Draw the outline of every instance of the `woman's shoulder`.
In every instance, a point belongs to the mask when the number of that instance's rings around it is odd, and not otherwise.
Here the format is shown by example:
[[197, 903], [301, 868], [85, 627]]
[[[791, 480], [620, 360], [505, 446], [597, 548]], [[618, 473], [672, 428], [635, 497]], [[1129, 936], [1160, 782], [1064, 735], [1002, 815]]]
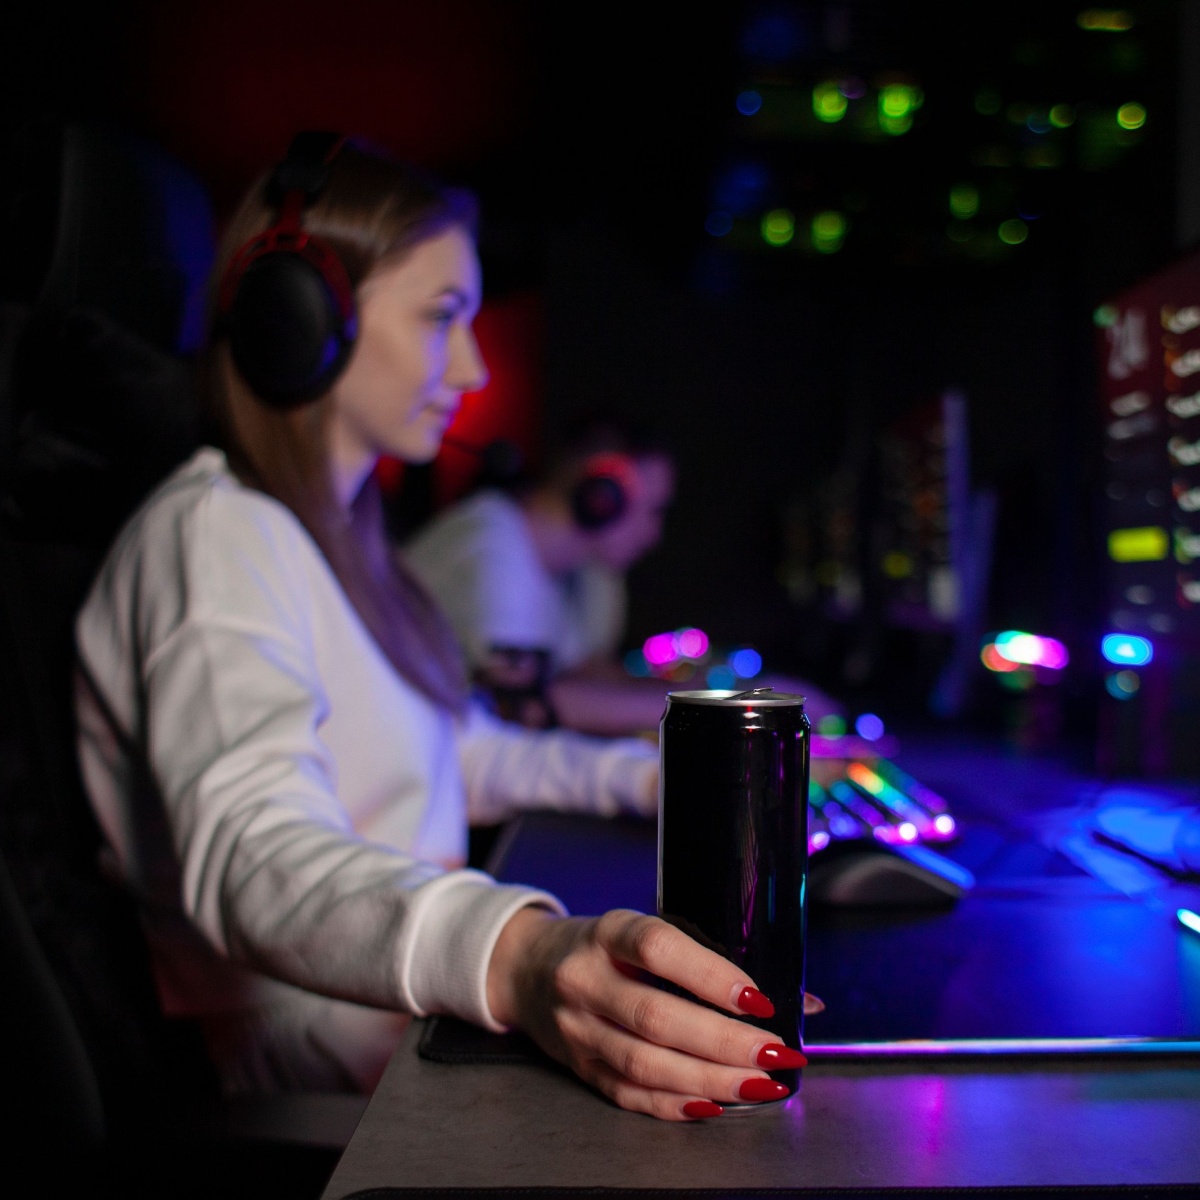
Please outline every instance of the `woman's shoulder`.
[[91, 600], [116, 609], [140, 596], [142, 603], [193, 610], [223, 603], [229, 590], [265, 589], [282, 594], [295, 590], [299, 578], [309, 572], [308, 560], [318, 553], [307, 532], [291, 511], [274, 498], [242, 484], [231, 470], [222, 450], [205, 446], [163, 480], [128, 521], [111, 548], [97, 578]]
[[116, 547], [152, 543], [162, 546], [167, 543], [186, 544], [199, 540], [221, 542], [246, 534], [264, 536], [274, 542], [295, 537], [304, 531], [292, 512], [271, 496], [241, 483], [231, 469], [223, 451], [206, 445], [161, 482], [134, 514], [119, 537]]

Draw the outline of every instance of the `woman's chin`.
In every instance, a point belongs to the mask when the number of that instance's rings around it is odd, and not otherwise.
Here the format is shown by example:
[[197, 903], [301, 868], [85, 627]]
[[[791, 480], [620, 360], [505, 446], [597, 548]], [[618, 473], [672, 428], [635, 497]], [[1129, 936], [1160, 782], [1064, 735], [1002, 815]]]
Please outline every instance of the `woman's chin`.
[[437, 456], [441, 447], [441, 435], [431, 435], [418, 438], [411, 437], [405, 438], [402, 444], [398, 444], [390, 451], [396, 458], [413, 465], [423, 465], [432, 462]]

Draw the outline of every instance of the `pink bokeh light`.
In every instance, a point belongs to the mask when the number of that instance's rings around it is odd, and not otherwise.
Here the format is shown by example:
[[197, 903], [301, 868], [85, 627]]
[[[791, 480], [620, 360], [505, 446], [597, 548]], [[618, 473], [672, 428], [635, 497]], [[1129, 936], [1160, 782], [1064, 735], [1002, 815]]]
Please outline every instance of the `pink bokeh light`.
[[680, 656], [680, 652], [678, 636], [674, 633], [660, 633], [652, 636], [646, 640], [643, 646], [643, 653], [648, 663], [653, 667], [660, 667], [670, 663]]

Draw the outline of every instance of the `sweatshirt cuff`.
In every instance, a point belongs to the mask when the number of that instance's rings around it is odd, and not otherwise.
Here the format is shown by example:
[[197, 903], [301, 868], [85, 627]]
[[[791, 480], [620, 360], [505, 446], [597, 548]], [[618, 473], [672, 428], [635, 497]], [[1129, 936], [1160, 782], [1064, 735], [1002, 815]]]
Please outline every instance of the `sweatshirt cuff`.
[[630, 812], [645, 817], [657, 816], [660, 761], [658, 748], [641, 739], [626, 738], [615, 741], [610, 751], [612, 763], [607, 780], [607, 790], [617, 801], [622, 811]]
[[448, 873], [418, 889], [422, 894], [409, 920], [410, 932], [399, 947], [398, 964], [400, 990], [404, 1005], [419, 1017], [436, 1011], [451, 1014], [495, 1032], [505, 1032], [507, 1027], [494, 1020], [487, 1003], [487, 974], [492, 952], [502, 930], [514, 913], [527, 906], [541, 906], [563, 917], [568, 911], [554, 895], [535, 889], [496, 884], [488, 875], [470, 869]]

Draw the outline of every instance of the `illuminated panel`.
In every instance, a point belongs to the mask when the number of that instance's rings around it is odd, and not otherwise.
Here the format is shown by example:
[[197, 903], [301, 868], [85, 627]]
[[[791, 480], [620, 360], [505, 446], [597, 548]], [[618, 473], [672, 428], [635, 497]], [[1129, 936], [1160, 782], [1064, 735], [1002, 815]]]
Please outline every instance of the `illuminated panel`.
[[1200, 915], [1192, 911], [1185, 908], [1180, 908], [1177, 912], [1177, 918], [1181, 924], [1193, 932], [1200, 934]]
[[1114, 562], [1127, 563], [1157, 561], [1167, 558], [1170, 547], [1170, 539], [1166, 530], [1159, 525], [1112, 530], [1108, 537], [1108, 554]]

